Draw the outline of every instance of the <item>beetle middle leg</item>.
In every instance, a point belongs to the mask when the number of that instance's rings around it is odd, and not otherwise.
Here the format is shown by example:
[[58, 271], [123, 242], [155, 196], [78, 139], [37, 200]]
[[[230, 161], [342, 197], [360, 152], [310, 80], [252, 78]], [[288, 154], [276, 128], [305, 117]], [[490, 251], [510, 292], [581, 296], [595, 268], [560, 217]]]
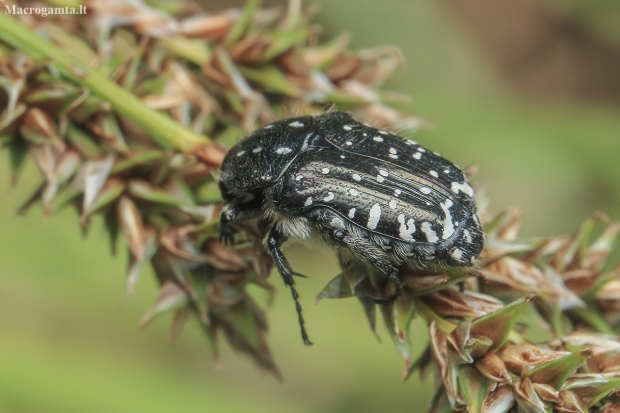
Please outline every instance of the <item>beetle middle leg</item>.
[[318, 209], [310, 213], [324, 229], [331, 238], [336, 241], [344, 244], [361, 259], [382, 272], [392, 281], [395, 286], [395, 290], [389, 297], [371, 297], [375, 303], [389, 303], [395, 300], [401, 295], [403, 290], [402, 281], [399, 276], [399, 269], [389, 260], [377, 252], [367, 240], [355, 234], [350, 233], [345, 227], [342, 219], [332, 212], [328, 210]]
[[290, 288], [295, 304], [302, 337], [304, 344], [309, 345], [313, 344], [309, 339], [308, 335], [305, 328], [305, 322], [302, 313], [302, 308], [299, 299], [299, 295], [295, 287], [295, 282], [292, 275], [299, 275], [293, 272], [286, 258], [281, 250], [282, 243], [286, 241], [287, 237], [277, 230], [275, 224], [270, 230], [265, 240], [265, 246], [272, 257], [277, 268], [285, 284]]
[[394, 284], [396, 288], [394, 292], [389, 297], [377, 297], [373, 296], [372, 298], [375, 303], [389, 303], [395, 300], [401, 295], [403, 290], [402, 281], [398, 275], [400, 270], [390, 261], [377, 255], [373, 250], [368, 247], [367, 243], [362, 238], [348, 234], [344, 229], [337, 228], [332, 231], [332, 238], [345, 244], [358, 256], [385, 274]]

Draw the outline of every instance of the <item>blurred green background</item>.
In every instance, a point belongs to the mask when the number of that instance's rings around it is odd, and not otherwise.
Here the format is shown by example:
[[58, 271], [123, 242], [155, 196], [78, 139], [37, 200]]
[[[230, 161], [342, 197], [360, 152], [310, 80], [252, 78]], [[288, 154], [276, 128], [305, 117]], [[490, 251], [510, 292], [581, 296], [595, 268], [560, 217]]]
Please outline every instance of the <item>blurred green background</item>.
[[[197, 327], [190, 323], [175, 346], [167, 342], [168, 319], [157, 319], [145, 332], [138, 331], [137, 322], [156, 296], [156, 284], [149, 270], [143, 272], [134, 299], [124, 300], [125, 255], [111, 259], [100, 222], [96, 222], [87, 238], [82, 237], [75, 214], [67, 210], [45, 223], [38, 208], [25, 217], [14, 215], [18, 206], [37, 186], [38, 173], [30, 162], [18, 188], [10, 189], [7, 165], [1, 169], [0, 238], [0, 413], [147, 412], [406, 412], [423, 410], [430, 393], [430, 378], [424, 385], [416, 376], [402, 384], [402, 360], [380, 325], [378, 331], [382, 344], [371, 334], [357, 300], [325, 301], [315, 307], [313, 298], [338, 270], [334, 256], [328, 251], [291, 245], [288, 249], [295, 269], [312, 277], [298, 282], [313, 347], [302, 346], [292, 303], [277, 276], [271, 280], [280, 290], [273, 307], [268, 310], [271, 330], [269, 340], [285, 380], [282, 384], [256, 370], [247, 359], [233, 354], [224, 344], [217, 362]], [[345, 31], [352, 34], [355, 49], [393, 43], [402, 49], [407, 63], [388, 87], [414, 97], [406, 109], [432, 122], [433, 128], [416, 133], [416, 140], [463, 166], [475, 162], [480, 171], [472, 180], [485, 190], [494, 212], [513, 205], [524, 209], [524, 236], [570, 233], [594, 210], [606, 210], [615, 220], [620, 218], [620, 100], [540, 93], [514, 82], [462, 18], [463, 14], [446, 3], [427, 0], [397, 0], [371, 1], [321, 0], [319, 20], [326, 26], [326, 37]], [[551, 11], [620, 49], [620, 11], [614, 2], [562, 1], [539, 0]], [[418, 321], [412, 332], [416, 356], [427, 342], [424, 328]], [[212, 9], [240, 4], [225, 1], [207, 5]], [[555, 80], [547, 72], [538, 83]]]

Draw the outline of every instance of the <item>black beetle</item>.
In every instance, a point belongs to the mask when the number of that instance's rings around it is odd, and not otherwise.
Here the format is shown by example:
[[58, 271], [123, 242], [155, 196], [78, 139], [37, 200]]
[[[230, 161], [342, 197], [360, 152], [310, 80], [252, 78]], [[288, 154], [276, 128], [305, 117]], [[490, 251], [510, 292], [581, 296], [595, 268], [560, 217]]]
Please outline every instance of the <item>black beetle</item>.
[[295, 301], [304, 343], [311, 344], [306, 332], [297, 293], [294, 286], [293, 272], [280, 248], [289, 237], [307, 238], [314, 232], [326, 242], [378, 269], [394, 282], [397, 290], [387, 298], [373, 297], [376, 302], [389, 302], [398, 297], [403, 290], [399, 270], [405, 262], [415, 267], [430, 262], [448, 266], [472, 266], [483, 247], [483, 234], [477, 215], [473, 191], [461, 170], [449, 161], [412, 141], [358, 122], [344, 112], [335, 112], [313, 117], [307, 116], [280, 120], [257, 130], [232, 148], [223, 161], [219, 184], [225, 203], [220, 222], [221, 241], [226, 244], [234, 243], [235, 223], [261, 218], [270, 224], [264, 243], [286, 285], [290, 287]]

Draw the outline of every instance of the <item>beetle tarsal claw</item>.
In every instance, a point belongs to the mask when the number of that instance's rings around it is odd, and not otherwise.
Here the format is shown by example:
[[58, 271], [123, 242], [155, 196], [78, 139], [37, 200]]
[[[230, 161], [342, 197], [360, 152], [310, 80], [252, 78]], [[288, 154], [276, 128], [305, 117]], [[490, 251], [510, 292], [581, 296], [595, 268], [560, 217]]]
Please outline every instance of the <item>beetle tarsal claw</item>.
[[291, 275], [303, 278], [308, 278], [308, 276], [296, 272], [292, 272]]
[[234, 235], [230, 234], [221, 234], [219, 238], [219, 242], [224, 245], [227, 246], [232, 246], [235, 244]]

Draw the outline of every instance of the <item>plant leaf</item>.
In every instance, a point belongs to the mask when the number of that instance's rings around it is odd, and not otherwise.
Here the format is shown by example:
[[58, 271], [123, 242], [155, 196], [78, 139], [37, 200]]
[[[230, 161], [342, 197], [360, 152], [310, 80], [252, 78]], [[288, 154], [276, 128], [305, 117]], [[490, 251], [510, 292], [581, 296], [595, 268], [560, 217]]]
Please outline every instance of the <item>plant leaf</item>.
[[113, 165], [115, 157], [112, 155], [102, 160], [91, 160], [86, 162], [84, 174], [84, 198], [82, 208], [83, 211], [91, 211], [93, 202], [106, 182]]
[[239, 18], [235, 23], [228, 33], [225, 40], [225, 45], [230, 46], [238, 40], [246, 31], [251, 24], [252, 18], [256, 11], [260, 3], [260, 0], [250, 0], [246, 2], [246, 3]]
[[557, 359], [536, 367], [524, 374], [524, 377], [528, 378], [534, 383], [538, 383], [549, 384], [558, 390], [562, 385], [593, 352], [589, 349], [585, 349], [580, 351]]
[[472, 366], [468, 364], [464, 364], [457, 367], [457, 372], [459, 387], [459, 389], [467, 405], [469, 413], [478, 413], [482, 412], [483, 407], [486, 396], [489, 393], [491, 385], [491, 381], [482, 375]]
[[186, 292], [174, 282], [170, 281], [166, 281], [162, 286], [158, 297], [155, 303], [140, 320], [140, 327], [144, 328], [152, 321], [155, 316], [168, 312], [177, 310], [186, 306], [189, 302]]
[[19, 139], [14, 139], [6, 146], [8, 146], [10, 162], [11, 178], [11, 185], [13, 186], [17, 185], [18, 180], [28, 155], [28, 146], [23, 140]]
[[612, 393], [620, 390], [620, 376], [617, 371], [612, 373], [592, 374], [578, 374], [570, 378], [562, 385], [561, 390], [564, 391], [569, 390], [586, 403], [588, 407], [592, 406], [597, 403], [603, 398]]
[[184, 200], [175, 195], [151, 185], [145, 181], [134, 179], [129, 181], [128, 186], [128, 193], [135, 198], [163, 205], [172, 206], [178, 206], [185, 205]]
[[130, 198], [123, 195], [118, 203], [117, 210], [119, 225], [125, 236], [129, 249], [137, 260], [142, 261], [144, 257], [144, 231], [141, 216], [136, 206]]
[[487, 337], [492, 340], [493, 344], [491, 351], [500, 348], [506, 341], [518, 317], [528, 304], [533, 298], [533, 296], [526, 296], [509, 304], [495, 312], [485, 316], [476, 319], [472, 321], [470, 335], [473, 337]]
[[486, 395], [481, 410], [482, 413], [506, 413], [512, 408], [515, 402], [514, 392], [510, 386], [506, 385], [500, 385]]
[[349, 284], [347, 277], [342, 273], [341, 273], [330, 281], [317, 296], [316, 299], [317, 303], [323, 299], [329, 298], [331, 299], [352, 297], [354, 295]]

